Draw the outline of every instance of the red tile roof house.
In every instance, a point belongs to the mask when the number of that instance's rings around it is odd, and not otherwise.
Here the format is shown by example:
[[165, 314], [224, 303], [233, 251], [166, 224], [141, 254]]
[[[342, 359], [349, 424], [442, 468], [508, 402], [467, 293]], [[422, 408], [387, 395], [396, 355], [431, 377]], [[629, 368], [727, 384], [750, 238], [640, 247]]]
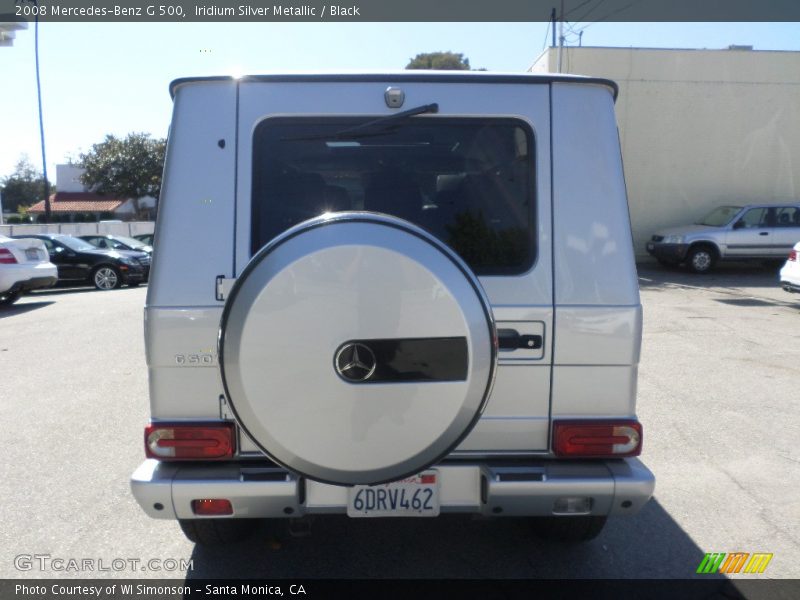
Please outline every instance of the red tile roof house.
[[[104, 216], [113, 215], [113, 219], [128, 220], [135, 218], [134, 204], [132, 199], [119, 199], [88, 191], [80, 181], [80, 176], [83, 170], [79, 167], [72, 165], [57, 165], [56, 187], [58, 191], [50, 196], [50, 207], [52, 215], [69, 216], [70, 221], [76, 220], [76, 216], [80, 215], [79, 220], [88, 213], [93, 214], [96, 220]], [[147, 214], [141, 215], [152, 220], [155, 216], [155, 199], [148, 197], [139, 199], [139, 210]], [[37, 216], [45, 214], [45, 203], [43, 199], [27, 210], [29, 215]]]

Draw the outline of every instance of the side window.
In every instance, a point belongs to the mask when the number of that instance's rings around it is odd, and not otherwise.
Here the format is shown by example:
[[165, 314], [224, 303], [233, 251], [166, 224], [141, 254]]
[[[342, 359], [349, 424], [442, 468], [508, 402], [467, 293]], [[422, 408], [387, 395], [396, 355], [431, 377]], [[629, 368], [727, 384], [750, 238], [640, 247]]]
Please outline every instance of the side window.
[[777, 207], [776, 226], [779, 227], [800, 227], [800, 210], [796, 207]]
[[39, 240], [43, 242], [49, 254], [53, 254], [54, 250], [54, 244], [51, 239], [45, 238], [38, 238]]
[[767, 209], [765, 208], [755, 208], [747, 211], [738, 222], [744, 224], [739, 227], [748, 228], [757, 228], [765, 225]]

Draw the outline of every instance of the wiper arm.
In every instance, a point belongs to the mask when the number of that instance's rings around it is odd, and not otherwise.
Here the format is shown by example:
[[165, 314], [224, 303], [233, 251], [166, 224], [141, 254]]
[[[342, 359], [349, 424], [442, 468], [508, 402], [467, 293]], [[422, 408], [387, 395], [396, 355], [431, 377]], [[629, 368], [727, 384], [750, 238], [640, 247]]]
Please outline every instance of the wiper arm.
[[431, 113], [438, 113], [439, 108], [437, 103], [432, 103], [376, 119], [360, 125], [344, 129], [328, 137], [338, 138], [342, 136], [347, 136], [364, 130], [368, 130], [378, 126], [390, 125], [416, 115]]
[[299, 137], [283, 138], [282, 141], [308, 141], [324, 139], [338, 140], [371, 135], [377, 135], [374, 133], [367, 133], [371, 130], [377, 127], [384, 128], [414, 116], [422, 114], [434, 113], [438, 113], [439, 107], [437, 103], [433, 103], [424, 105], [404, 111], [375, 119], [359, 125], [347, 128], [331, 134], [323, 134]]

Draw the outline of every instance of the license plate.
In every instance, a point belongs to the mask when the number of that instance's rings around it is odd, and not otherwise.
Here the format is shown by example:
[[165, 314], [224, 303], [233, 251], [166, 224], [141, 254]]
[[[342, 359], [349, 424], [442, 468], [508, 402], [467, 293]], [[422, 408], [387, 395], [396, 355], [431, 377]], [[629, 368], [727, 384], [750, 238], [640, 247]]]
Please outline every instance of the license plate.
[[349, 517], [434, 517], [440, 514], [438, 475], [437, 471], [426, 471], [426, 472], [394, 482], [372, 486], [355, 486], [349, 489], [347, 513]]
[[26, 258], [29, 260], [33, 260], [38, 261], [40, 258], [39, 253], [37, 249], [26, 249], [25, 254], [26, 252]]

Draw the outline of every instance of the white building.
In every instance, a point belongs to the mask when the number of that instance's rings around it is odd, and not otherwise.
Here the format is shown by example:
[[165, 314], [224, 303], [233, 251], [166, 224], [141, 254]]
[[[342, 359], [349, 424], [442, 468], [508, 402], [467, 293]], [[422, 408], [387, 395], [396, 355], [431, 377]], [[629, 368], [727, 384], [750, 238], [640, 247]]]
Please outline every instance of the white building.
[[[56, 186], [57, 192], [50, 196], [50, 205], [51, 213], [55, 215], [68, 215], [70, 220], [81, 220], [85, 215], [90, 214], [96, 219], [107, 217], [123, 220], [133, 220], [136, 216], [135, 204], [133, 199], [115, 198], [88, 191], [80, 179], [84, 170], [80, 167], [68, 164], [58, 164], [56, 168]], [[138, 200], [140, 217], [145, 219], [154, 220], [156, 201], [153, 197], [143, 197]], [[45, 214], [45, 204], [43, 200], [34, 205], [28, 210], [28, 214], [37, 215]]]
[[5, 46], [12, 46], [16, 35], [16, 31], [23, 29], [27, 29], [27, 23], [23, 22], [0, 22], [0, 47]]
[[[562, 72], [609, 78], [619, 83], [620, 91], [616, 106], [627, 183], [636, 255], [645, 256], [644, 243], [656, 228], [694, 222], [717, 205], [756, 202], [789, 202], [800, 198], [800, 52], [751, 51], [748, 47], [733, 47], [727, 50], [690, 50], [623, 48], [569, 47], [562, 50]], [[549, 48], [528, 69], [539, 74], [557, 72], [557, 48]]]

